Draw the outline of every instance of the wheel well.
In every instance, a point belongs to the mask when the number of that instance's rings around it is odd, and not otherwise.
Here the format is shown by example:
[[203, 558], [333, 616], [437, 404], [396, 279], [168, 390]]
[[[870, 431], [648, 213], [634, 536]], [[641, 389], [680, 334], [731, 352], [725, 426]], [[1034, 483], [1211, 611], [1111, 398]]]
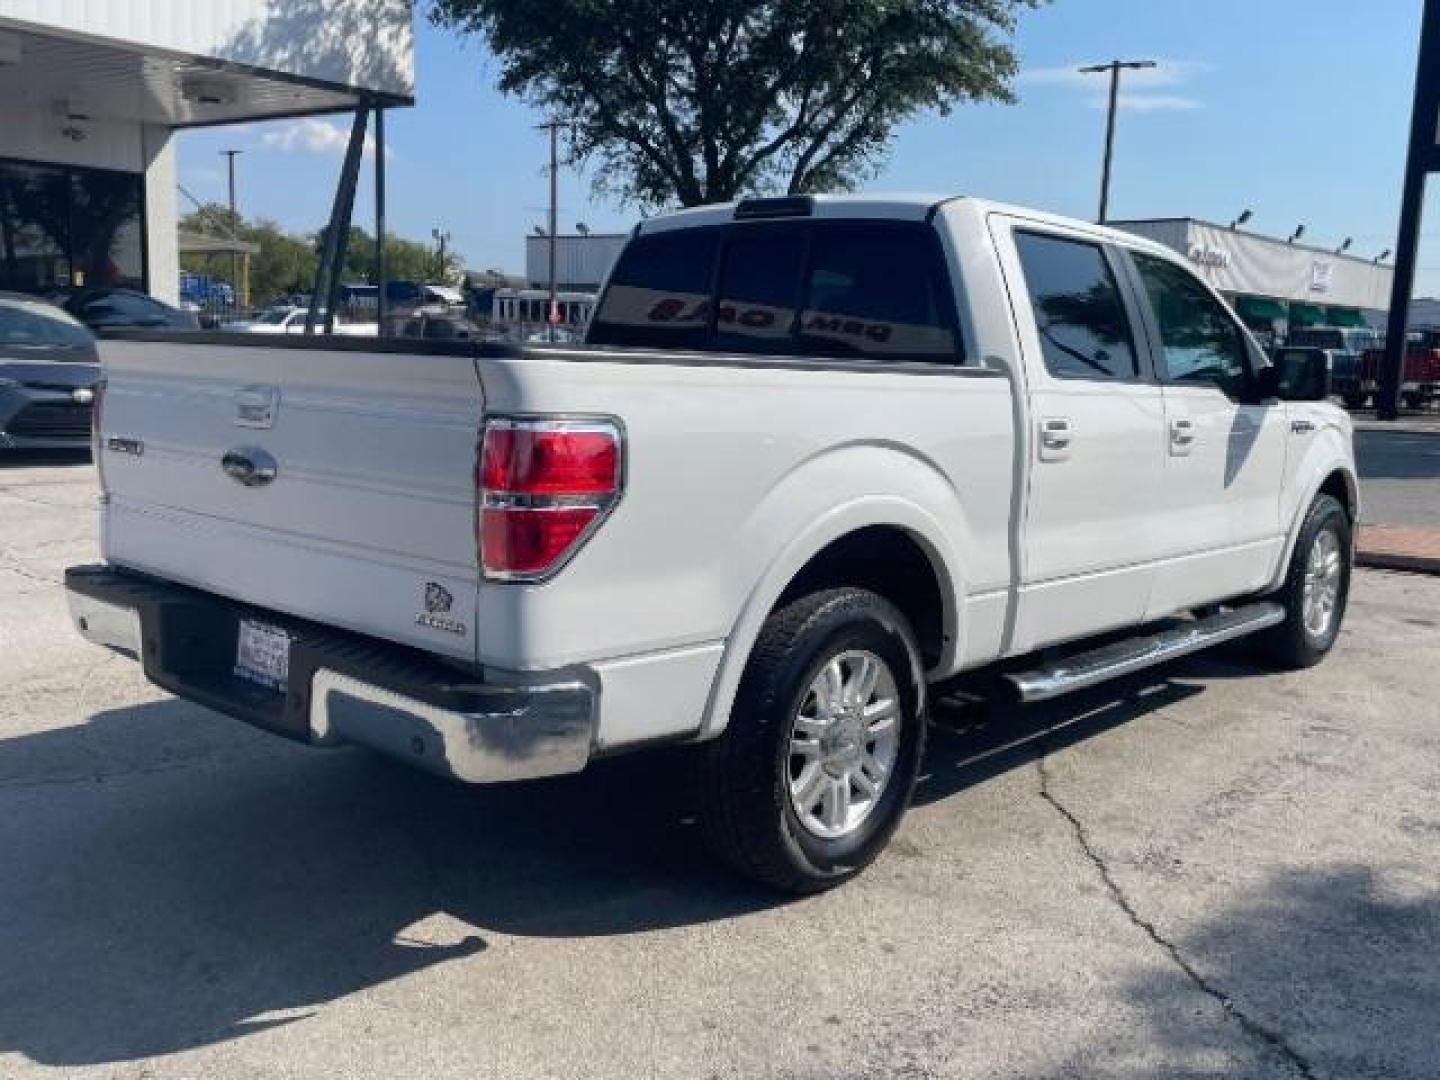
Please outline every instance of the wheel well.
[[1336, 470], [1328, 475], [1318, 490], [1318, 494], [1328, 494], [1337, 500], [1345, 509], [1353, 525], [1356, 515], [1355, 494], [1352, 489], [1350, 482], [1342, 470]]
[[812, 558], [788, 584], [776, 606], [829, 587], [850, 586], [868, 589], [886, 598], [904, 614], [915, 632], [924, 662], [929, 666], [938, 661], [945, 645], [945, 610], [941, 585], [930, 557], [914, 538], [900, 528], [876, 525], [855, 531], [829, 544]]

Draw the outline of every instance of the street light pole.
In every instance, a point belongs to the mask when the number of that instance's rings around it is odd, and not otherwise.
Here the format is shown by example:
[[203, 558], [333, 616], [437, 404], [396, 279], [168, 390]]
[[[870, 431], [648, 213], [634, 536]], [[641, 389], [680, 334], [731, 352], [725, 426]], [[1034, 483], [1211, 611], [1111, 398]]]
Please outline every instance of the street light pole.
[[549, 132], [549, 198], [548, 221], [548, 303], [546, 321], [552, 328], [559, 322], [557, 250], [558, 212], [558, 134], [563, 122], [552, 120], [537, 126]]
[[1157, 67], [1156, 62], [1151, 60], [1133, 61], [1123, 61], [1116, 59], [1111, 62], [1079, 68], [1080, 73], [1095, 73], [1108, 72], [1110, 76], [1106, 131], [1099, 203], [1098, 223], [1104, 224], [1107, 218], [1115, 128], [1121, 69], [1132, 70]]
[[[228, 159], [228, 199], [230, 218], [229, 225], [232, 243], [238, 239], [238, 224], [236, 190], [236, 171], [235, 158], [244, 151], [236, 149], [229, 149], [219, 152]], [[240, 295], [239, 256], [238, 252], [232, 249], [231, 254], [231, 285], [235, 296], [239, 299]]]

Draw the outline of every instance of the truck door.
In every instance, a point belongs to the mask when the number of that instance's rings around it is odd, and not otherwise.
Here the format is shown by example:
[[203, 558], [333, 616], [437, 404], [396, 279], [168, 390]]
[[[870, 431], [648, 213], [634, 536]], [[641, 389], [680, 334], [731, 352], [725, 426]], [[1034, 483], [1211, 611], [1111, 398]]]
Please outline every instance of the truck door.
[[1023, 353], [1030, 411], [1029, 482], [1022, 541], [1023, 565], [1013, 652], [1140, 622], [1145, 611], [1153, 574], [1156, 508], [1162, 498], [1164, 404], [1140, 332], [1138, 304], [1115, 250], [1084, 230], [999, 217], [991, 218]]
[[1154, 347], [1154, 365], [1163, 389], [1166, 422], [1163, 501], [1155, 521], [1158, 564], [1147, 616], [1158, 617], [1192, 606], [1242, 595], [1263, 585], [1271, 575], [1283, 541], [1280, 499], [1289, 426], [1285, 410], [1276, 400], [1262, 401], [1256, 387], [1260, 355], [1220, 300], [1186, 268], [1167, 259], [1131, 251], [1128, 256], [1146, 301], [1146, 317]]

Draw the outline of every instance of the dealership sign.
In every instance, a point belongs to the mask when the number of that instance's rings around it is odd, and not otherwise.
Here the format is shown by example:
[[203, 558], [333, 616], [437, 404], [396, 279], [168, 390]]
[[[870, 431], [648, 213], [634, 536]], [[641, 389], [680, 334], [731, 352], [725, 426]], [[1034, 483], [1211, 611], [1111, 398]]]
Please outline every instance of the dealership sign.
[[1311, 265], [1310, 283], [1309, 287], [1312, 292], [1324, 293], [1329, 291], [1333, 272], [1333, 265], [1325, 262], [1315, 261]]
[[1225, 249], [1198, 244], [1191, 244], [1188, 250], [1188, 256], [1191, 261], [1200, 266], [1213, 269], [1229, 269], [1231, 262], [1230, 253]]

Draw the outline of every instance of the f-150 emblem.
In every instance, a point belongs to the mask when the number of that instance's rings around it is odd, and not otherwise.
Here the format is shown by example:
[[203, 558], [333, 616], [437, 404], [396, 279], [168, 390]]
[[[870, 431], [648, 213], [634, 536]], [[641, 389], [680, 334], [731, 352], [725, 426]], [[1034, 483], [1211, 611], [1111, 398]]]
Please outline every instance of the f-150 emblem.
[[424, 604], [427, 612], [434, 614], [450, 613], [453, 603], [453, 595], [441, 585], [435, 582], [428, 582], [425, 588]]
[[415, 623], [428, 628], [461, 636], [468, 632], [465, 623], [446, 617], [453, 607], [454, 599], [453, 594], [442, 585], [436, 582], [428, 582], [425, 587], [423, 596], [425, 611], [415, 616]]

